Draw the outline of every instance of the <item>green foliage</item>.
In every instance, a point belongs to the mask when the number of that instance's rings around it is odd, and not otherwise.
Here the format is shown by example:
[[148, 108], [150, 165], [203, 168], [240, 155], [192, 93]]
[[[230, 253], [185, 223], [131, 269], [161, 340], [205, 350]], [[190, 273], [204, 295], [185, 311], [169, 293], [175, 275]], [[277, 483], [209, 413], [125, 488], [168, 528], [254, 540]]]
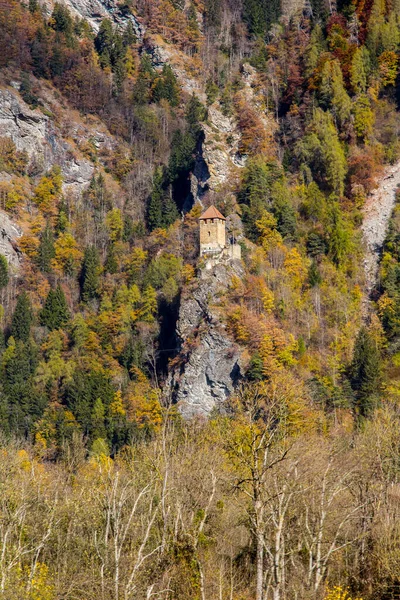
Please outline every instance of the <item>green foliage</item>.
[[16, 306], [13, 314], [10, 333], [13, 338], [18, 341], [27, 342], [30, 336], [30, 330], [33, 319], [31, 304], [28, 296], [25, 291], [18, 296]]
[[271, 25], [279, 19], [281, 12], [280, 2], [277, 0], [244, 0], [243, 5], [243, 17], [249, 28], [250, 33], [257, 37], [258, 36], [264, 37], [267, 33]]
[[73, 32], [73, 21], [68, 9], [64, 4], [55, 3], [52, 14], [51, 19], [52, 25], [56, 32], [64, 33], [67, 36], [71, 36]]
[[145, 274], [145, 282], [156, 289], [160, 289], [166, 282], [170, 278], [179, 279], [182, 268], [182, 260], [174, 255], [173, 254], [163, 253], [162, 255], [152, 260]]
[[197, 96], [193, 93], [189, 100], [187, 104], [185, 116], [188, 124], [189, 134], [197, 141], [202, 131], [201, 124], [203, 122], [207, 119], [208, 111], [200, 101]]
[[296, 236], [297, 220], [295, 211], [290, 201], [288, 186], [287, 182], [285, 180], [281, 181], [278, 181], [274, 183], [271, 189], [271, 196], [273, 213], [277, 221], [277, 228], [283, 238], [293, 240]]
[[171, 153], [168, 166], [168, 178], [171, 183], [175, 182], [179, 178], [183, 176], [193, 168], [194, 164], [194, 153], [196, 145], [196, 140], [190, 132], [182, 132], [181, 130], [177, 130], [174, 134], [171, 146]]
[[320, 285], [322, 281], [322, 278], [319, 270], [318, 265], [314, 259], [311, 263], [309, 270], [308, 277], [310, 286], [313, 287]]
[[368, 79], [371, 69], [369, 52], [365, 46], [360, 47], [362, 48], [357, 48], [354, 53], [352, 62], [351, 67], [351, 82], [353, 89], [355, 93], [363, 93], [366, 91]]
[[262, 156], [257, 156], [249, 160], [243, 175], [241, 191], [239, 197], [242, 206], [243, 214], [243, 219], [246, 230], [246, 235], [253, 240], [257, 239], [258, 235], [258, 230], [255, 223], [261, 218], [265, 210], [271, 209], [272, 203], [273, 189], [275, 189], [277, 202], [276, 208], [281, 217], [281, 223], [287, 233], [294, 233], [293, 226], [295, 227], [295, 218], [293, 221], [293, 213], [290, 207], [284, 187], [282, 170], [276, 162], [268, 161]]
[[97, 250], [93, 245], [85, 249], [84, 257], [80, 277], [81, 295], [82, 301], [87, 302], [96, 298], [98, 294], [98, 290], [100, 269], [100, 263]]
[[348, 255], [349, 255], [351, 246], [351, 233], [344, 220], [343, 215], [338, 204], [339, 203], [334, 203], [329, 211], [328, 224], [327, 228], [328, 232], [328, 249], [333, 261], [337, 266], [341, 265]]
[[381, 359], [379, 350], [375, 342], [366, 328], [362, 327], [360, 330], [355, 343], [352, 362], [350, 368], [350, 381], [356, 397], [355, 405], [361, 417], [369, 417], [376, 406], [381, 383]]
[[133, 99], [136, 104], [143, 105], [147, 104], [152, 99], [152, 86], [156, 76], [156, 73], [151, 63], [150, 57], [147, 53], [143, 53], [140, 64], [138, 77], [133, 90]]
[[[153, 189], [149, 199], [147, 210], [147, 223], [150, 230], [153, 230], [157, 228], [166, 228], [176, 221], [179, 215], [176, 205], [172, 198], [168, 195], [168, 191], [165, 189], [166, 183], [166, 179], [164, 171], [160, 166], [155, 171], [153, 179]], [[176, 174], [178, 177], [179, 169]]]
[[344, 191], [344, 183], [347, 169], [345, 153], [337, 132], [332, 116], [319, 109], [315, 109], [313, 117], [304, 139], [297, 143], [296, 152], [300, 160], [305, 162], [312, 170], [315, 176], [319, 180], [321, 184], [337, 194], [342, 195]]
[[345, 89], [341, 67], [337, 59], [332, 61], [326, 61], [323, 67], [321, 75], [321, 80], [319, 88], [319, 92], [321, 104], [325, 109], [331, 109], [332, 114], [334, 115], [341, 126], [350, 119], [351, 107], [351, 103], [350, 98]]
[[60, 285], [58, 285], [54, 291], [54, 289], [50, 289], [44, 305], [40, 315], [40, 323], [51, 331], [65, 327], [70, 317], [65, 295]]
[[0, 254], [0, 289], [2, 289], [7, 286], [7, 285], [9, 281], [9, 274], [8, 263], [6, 258], [4, 255]]
[[114, 37], [112, 25], [111, 21], [108, 19], [103, 19], [100, 26], [98, 33], [95, 39], [95, 47], [99, 55], [100, 63], [102, 67], [111, 67], [114, 41]]
[[153, 97], [156, 102], [158, 102], [163, 99], [167, 100], [172, 107], [176, 107], [179, 103], [179, 87], [174, 73], [169, 65], [164, 65], [161, 76], [156, 79], [153, 90]]

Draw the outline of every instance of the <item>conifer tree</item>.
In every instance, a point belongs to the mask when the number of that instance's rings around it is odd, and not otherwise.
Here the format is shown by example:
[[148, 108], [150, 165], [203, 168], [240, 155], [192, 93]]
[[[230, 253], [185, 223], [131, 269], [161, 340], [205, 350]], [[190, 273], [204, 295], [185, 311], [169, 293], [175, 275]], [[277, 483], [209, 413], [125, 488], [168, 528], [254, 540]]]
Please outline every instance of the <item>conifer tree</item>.
[[47, 327], [51, 330], [59, 329], [65, 326], [69, 319], [69, 313], [67, 304], [64, 293], [60, 285], [59, 284], [55, 290], [50, 289], [43, 308], [40, 314], [40, 324]]
[[153, 189], [149, 201], [147, 213], [147, 221], [149, 229], [152, 230], [163, 226], [163, 199], [165, 193], [163, 187], [164, 175], [161, 167], [158, 167], [155, 171], [153, 181]]
[[137, 38], [132, 25], [131, 21], [129, 21], [127, 26], [123, 34], [123, 43], [125, 47], [135, 44], [137, 42]]
[[354, 348], [352, 363], [350, 369], [350, 381], [356, 397], [356, 406], [361, 416], [366, 417], [370, 416], [377, 403], [381, 380], [381, 361], [380, 352], [375, 341], [374, 341], [366, 328], [362, 327], [357, 337]]
[[105, 273], [106, 272], [111, 274], [115, 274], [118, 270], [118, 263], [115, 254], [114, 250], [114, 246], [112, 243], [109, 248], [104, 266]]
[[97, 52], [99, 56], [100, 63], [103, 68], [107, 67], [111, 67], [113, 46], [113, 33], [111, 21], [108, 19], [103, 19], [100, 26], [98, 33], [94, 41]]
[[164, 202], [163, 211], [163, 226], [167, 228], [175, 222], [179, 217], [179, 213], [175, 202], [171, 197], [167, 197]]
[[31, 304], [28, 296], [26, 292], [24, 292], [18, 296], [17, 303], [13, 314], [11, 326], [11, 336], [16, 340], [20, 340], [24, 342], [28, 341], [33, 318]]
[[99, 277], [100, 263], [97, 251], [93, 245], [85, 249], [83, 262], [80, 279], [81, 291], [81, 297], [84, 302], [87, 302], [97, 297], [98, 293]]
[[174, 73], [169, 65], [164, 65], [161, 77], [157, 79], [156, 83], [154, 87], [153, 94], [154, 100], [158, 102], [162, 99], [164, 99], [168, 101], [170, 105], [174, 107], [178, 105], [179, 101], [179, 90], [176, 78]]
[[56, 31], [64, 33], [66, 35], [71, 35], [73, 31], [73, 21], [70, 13], [67, 7], [64, 5], [56, 2], [53, 10], [52, 17], [52, 21], [53, 27]]
[[9, 275], [8, 264], [7, 260], [4, 255], [0, 255], [0, 289], [6, 287], [9, 281]]

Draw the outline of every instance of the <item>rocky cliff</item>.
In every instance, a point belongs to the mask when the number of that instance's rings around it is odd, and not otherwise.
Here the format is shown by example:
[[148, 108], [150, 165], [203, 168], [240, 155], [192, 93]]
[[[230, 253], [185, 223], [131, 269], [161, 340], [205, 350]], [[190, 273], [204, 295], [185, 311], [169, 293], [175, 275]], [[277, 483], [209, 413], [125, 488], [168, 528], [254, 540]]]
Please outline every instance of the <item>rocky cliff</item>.
[[[144, 27], [136, 17], [130, 11], [126, 3], [119, 3], [115, 0], [64, 0], [63, 4], [67, 6], [73, 15], [86, 20], [91, 26], [95, 32], [97, 32], [103, 19], [108, 18], [117, 26], [123, 28], [130, 22], [139, 41], [143, 38], [144, 32]], [[50, 14], [54, 5], [54, 0], [44, 0], [42, 4], [47, 12]]]
[[165, 389], [165, 395], [170, 397], [173, 402], [177, 403], [180, 411], [186, 418], [196, 414], [208, 415], [215, 408], [220, 408], [232, 392], [242, 375], [240, 349], [231, 339], [221, 318], [220, 303], [233, 275], [242, 275], [242, 268], [239, 261], [230, 262], [226, 261], [216, 265], [211, 270], [201, 269], [197, 281], [182, 296], [177, 329], [177, 334], [180, 351], [176, 358], [171, 362], [170, 374]]

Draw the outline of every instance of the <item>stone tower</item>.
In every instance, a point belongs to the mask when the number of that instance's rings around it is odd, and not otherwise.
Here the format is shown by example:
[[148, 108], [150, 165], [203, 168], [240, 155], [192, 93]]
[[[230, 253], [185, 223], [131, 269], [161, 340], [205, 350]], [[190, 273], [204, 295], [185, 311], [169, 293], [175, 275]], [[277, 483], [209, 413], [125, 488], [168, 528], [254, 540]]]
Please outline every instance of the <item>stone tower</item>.
[[201, 215], [199, 220], [200, 226], [200, 256], [207, 254], [214, 254], [221, 253], [226, 246], [225, 217], [213, 206], [211, 206]]

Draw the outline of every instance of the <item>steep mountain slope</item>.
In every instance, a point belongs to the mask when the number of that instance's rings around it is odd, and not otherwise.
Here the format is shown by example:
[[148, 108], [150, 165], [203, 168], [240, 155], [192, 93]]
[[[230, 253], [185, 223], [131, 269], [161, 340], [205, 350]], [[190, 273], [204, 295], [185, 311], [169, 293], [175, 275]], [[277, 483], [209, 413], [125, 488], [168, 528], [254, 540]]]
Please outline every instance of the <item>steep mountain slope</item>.
[[379, 263], [383, 246], [388, 230], [389, 223], [396, 200], [396, 194], [397, 190], [400, 185], [400, 163], [387, 168], [379, 183], [378, 187], [367, 199], [363, 211], [363, 220], [362, 229], [366, 247], [364, 260], [366, 280], [366, 293], [368, 294], [379, 284], [378, 279]]

